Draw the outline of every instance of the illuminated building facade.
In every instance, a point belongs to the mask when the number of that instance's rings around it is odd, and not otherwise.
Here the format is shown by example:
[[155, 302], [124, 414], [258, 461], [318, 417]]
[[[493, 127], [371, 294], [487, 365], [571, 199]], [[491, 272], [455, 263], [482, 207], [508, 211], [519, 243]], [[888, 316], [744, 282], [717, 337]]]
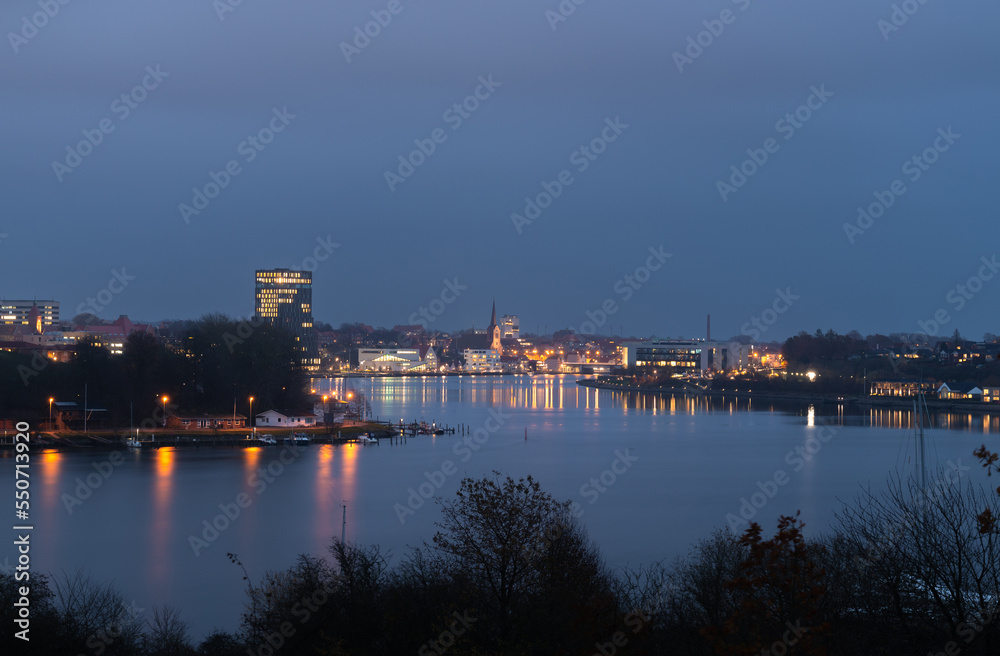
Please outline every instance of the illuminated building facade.
[[519, 318], [515, 315], [503, 315], [500, 325], [501, 329], [501, 339], [519, 339]]
[[358, 350], [358, 369], [365, 371], [399, 372], [414, 371], [436, 371], [438, 364], [438, 360], [433, 348], [428, 346], [413, 348], [364, 348]]
[[256, 270], [255, 305], [255, 317], [259, 321], [286, 328], [294, 335], [299, 353], [299, 361], [303, 368], [313, 371], [319, 370], [320, 361], [312, 313], [312, 272], [284, 269]]
[[465, 371], [474, 372], [501, 372], [501, 356], [499, 352], [493, 349], [464, 349], [463, 354]]
[[750, 347], [736, 343], [713, 342], [698, 340], [654, 340], [643, 342], [626, 342], [622, 344], [622, 367], [647, 367], [670, 368], [678, 372], [700, 373], [712, 370], [719, 371], [729, 371], [748, 367]]
[[0, 324], [7, 325], [23, 325], [28, 326], [38, 334], [59, 324], [59, 309], [60, 305], [58, 301], [48, 300], [39, 301], [35, 300], [0, 300]]

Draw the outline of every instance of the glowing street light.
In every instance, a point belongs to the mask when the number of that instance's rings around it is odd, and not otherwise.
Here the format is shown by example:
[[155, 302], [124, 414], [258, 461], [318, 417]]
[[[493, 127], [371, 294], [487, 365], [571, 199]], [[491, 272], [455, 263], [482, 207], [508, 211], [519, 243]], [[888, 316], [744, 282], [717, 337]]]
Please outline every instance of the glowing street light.
[[250, 408], [249, 413], [250, 417], [249, 417], [253, 431], [255, 437], [255, 425], [253, 420], [252, 405], [254, 400], [254, 396], [250, 396], [249, 399]]
[[167, 401], [170, 399], [167, 395], [162, 396], [163, 412], [163, 425], [165, 428], [167, 424], [166, 405]]
[[52, 427], [52, 405], [54, 401], [54, 397], [50, 397], [49, 400], [49, 428], [51, 431]]

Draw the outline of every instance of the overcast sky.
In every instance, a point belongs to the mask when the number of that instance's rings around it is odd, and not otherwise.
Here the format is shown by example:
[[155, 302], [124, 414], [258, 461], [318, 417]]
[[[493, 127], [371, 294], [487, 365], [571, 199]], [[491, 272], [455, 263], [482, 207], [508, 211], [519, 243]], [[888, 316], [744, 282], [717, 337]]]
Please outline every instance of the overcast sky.
[[[519, 314], [523, 331], [586, 327], [638, 335], [702, 336], [708, 312], [717, 338], [746, 333], [766, 309], [762, 339], [781, 339], [800, 330], [916, 331], [938, 312], [941, 334], [999, 332], [1000, 275], [983, 263], [998, 254], [1000, 4], [985, 0], [909, 2], [894, 16], [889, 0], [710, 0], [588, 0], [579, 6], [559, 0], [282, 2], [209, 0], [54, 2], [44, 17], [45, 0], [6, 0], [0, 7], [0, 124], [4, 201], [0, 221], [0, 297], [59, 299], [66, 319], [93, 297], [105, 318], [194, 318], [213, 310], [244, 316], [253, 312], [253, 271], [273, 267], [315, 268], [314, 307], [317, 321], [404, 324], [456, 282], [460, 293], [429, 325], [444, 330], [486, 324], [494, 295], [499, 314]], [[562, 177], [570, 182], [529, 224], [525, 205]], [[231, 160], [238, 173], [196, 214], [195, 188], [210, 193]], [[876, 191], [890, 207], [858, 225], [858, 207], [877, 203]], [[411, 157], [419, 141], [433, 154]], [[419, 165], [400, 171], [400, 155]], [[734, 179], [733, 165], [752, 174]]]

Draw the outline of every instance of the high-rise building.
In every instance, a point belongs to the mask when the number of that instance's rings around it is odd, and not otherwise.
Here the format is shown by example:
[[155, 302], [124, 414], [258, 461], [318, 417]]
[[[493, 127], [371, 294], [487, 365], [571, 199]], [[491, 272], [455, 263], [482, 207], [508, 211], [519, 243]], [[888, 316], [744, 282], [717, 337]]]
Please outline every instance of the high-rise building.
[[501, 335], [503, 339], [519, 339], [519, 319], [517, 315], [504, 315], [501, 321]]
[[52, 300], [0, 300], [0, 324], [7, 325], [21, 325], [30, 326], [36, 333], [42, 333], [47, 328], [58, 326], [59, 322], [59, 312], [60, 302]]
[[308, 370], [318, 370], [320, 363], [312, 314], [312, 272], [284, 269], [256, 270], [255, 305], [255, 316], [257, 320], [286, 328], [295, 336], [301, 365]]

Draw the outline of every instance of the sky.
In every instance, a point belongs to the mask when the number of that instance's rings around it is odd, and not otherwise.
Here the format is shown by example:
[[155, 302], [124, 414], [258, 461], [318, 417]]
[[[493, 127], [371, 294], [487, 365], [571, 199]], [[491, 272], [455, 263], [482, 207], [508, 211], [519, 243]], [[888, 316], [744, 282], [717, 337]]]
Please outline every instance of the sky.
[[269, 2], [263, 0], [71, 1], [8, 0], [0, 5], [0, 175], [4, 181], [0, 229], [0, 298], [55, 298], [67, 319], [83, 308], [111, 320], [124, 313], [137, 320], [196, 318], [208, 312], [252, 315], [255, 268], [313, 269], [315, 320], [387, 326], [423, 320], [430, 329], [485, 327], [494, 297], [499, 314], [517, 314], [526, 333], [561, 329], [643, 336], [703, 337], [709, 313], [715, 338], [744, 334], [768, 341], [819, 328], [847, 332], [1000, 333], [997, 229], [1000, 43], [995, 37], [1000, 5], [991, 1], [785, 0], [584, 0]]

